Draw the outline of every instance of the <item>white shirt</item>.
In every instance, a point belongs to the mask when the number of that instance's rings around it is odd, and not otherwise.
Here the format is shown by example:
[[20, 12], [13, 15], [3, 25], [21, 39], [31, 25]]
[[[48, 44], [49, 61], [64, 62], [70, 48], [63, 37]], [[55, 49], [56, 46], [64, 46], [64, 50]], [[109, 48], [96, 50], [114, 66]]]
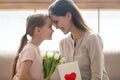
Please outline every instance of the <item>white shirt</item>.
[[78, 40], [76, 42], [76, 46], [74, 46], [75, 41], [72, 39], [71, 35], [70, 35], [64, 39], [60, 42], [60, 50], [61, 52], [65, 58], [66, 62], [77, 61], [78, 61], [81, 74], [82, 78], [82, 80], [109, 80], [104, 66], [104, 60], [103, 47], [103, 43], [101, 38], [98, 34], [90, 32], [85, 32], [83, 36]]
[[[78, 61], [81, 74], [82, 80], [109, 80], [107, 73], [104, 66], [104, 60], [103, 47], [103, 43], [101, 38], [98, 34], [90, 32], [85, 32], [83, 36], [78, 40], [76, 42], [76, 46], [74, 46], [75, 41], [72, 39], [71, 34], [62, 40], [60, 42], [60, 52], [65, 58], [65, 62]], [[57, 68], [55, 72], [51, 78], [51, 80], [60, 80], [59, 75], [58, 73], [57, 75], [57, 70], [58, 72]]]

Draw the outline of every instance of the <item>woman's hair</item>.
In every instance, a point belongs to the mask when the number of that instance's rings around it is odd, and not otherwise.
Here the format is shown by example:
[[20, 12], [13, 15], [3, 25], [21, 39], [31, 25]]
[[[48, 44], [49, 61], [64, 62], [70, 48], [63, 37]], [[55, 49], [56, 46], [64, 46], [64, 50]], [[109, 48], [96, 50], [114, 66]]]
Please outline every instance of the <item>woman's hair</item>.
[[16, 66], [19, 55], [19, 54], [22, 50], [25, 45], [26, 45], [28, 40], [27, 39], [27, 35], [31, 36], [32, 37], [34, 33], [35, 27], [43, 27], [46, 22], [46, 20], [48, 17], [48, 15], [44, 13], [45, 14], [41, 13], [38, 13], [40, 14], [35, 14], [28, 16], [26, 23], [26, 32], [21, 39], [21, 41], [19, 49], [18, 49], [16, 57], [15, 57], [13, 65], [12, 70], [11, 80], [12, 80], [12, 79], [14, 76], [16, 72]]
[[49, 13], [49, 15], [63, 16], [65, 16], [68, 12], [71, 13], [72, 17], [72, 21], [75, 26], [79, 29], [84, 30], [82, 31], [91, 30], [85, 23], [79, 11], [79, 9], [72, 0], [56, 0], [56, 1], [52, 3], [48, 9]]

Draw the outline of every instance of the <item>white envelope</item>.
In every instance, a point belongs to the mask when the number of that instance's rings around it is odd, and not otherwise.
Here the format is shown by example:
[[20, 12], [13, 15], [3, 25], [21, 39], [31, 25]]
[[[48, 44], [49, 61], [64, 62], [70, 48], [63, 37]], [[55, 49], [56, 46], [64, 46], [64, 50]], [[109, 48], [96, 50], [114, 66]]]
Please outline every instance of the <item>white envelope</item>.
[[[72, 79], [68, 79], [69, 80], [82, 80], [81, 77], [81, 75], [78, 63], [76, 60], [75, 62], [71, 62], [59, 65], [58, 64], [58, 69], [61, 80], [66, 80], [67, 80], [67, 79], [65, 79], [65, 77], [70, 78]], [[76, 79], [73, 79], [74, 78]]]

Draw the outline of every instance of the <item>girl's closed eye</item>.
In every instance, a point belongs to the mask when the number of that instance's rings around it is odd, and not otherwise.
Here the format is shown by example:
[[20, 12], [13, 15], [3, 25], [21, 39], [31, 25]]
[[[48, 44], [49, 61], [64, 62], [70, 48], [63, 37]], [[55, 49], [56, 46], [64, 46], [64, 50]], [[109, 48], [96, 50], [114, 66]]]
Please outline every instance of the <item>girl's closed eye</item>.
[[52, 28], [52, 25], [50, 25], [49, 28]]

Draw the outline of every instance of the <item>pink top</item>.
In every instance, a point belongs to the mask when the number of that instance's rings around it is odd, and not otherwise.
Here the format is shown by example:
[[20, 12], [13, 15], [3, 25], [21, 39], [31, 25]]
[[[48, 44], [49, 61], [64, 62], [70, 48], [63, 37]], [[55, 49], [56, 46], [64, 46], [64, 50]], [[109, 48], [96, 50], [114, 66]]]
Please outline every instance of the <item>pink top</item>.
[[[42, 58], [40, 54], [39, 48], [31, 43], [27, 43], [27, 44], [23, 49], [19, 55], [19, 57], [17, 62], [16, 71], [17, 71], [16, 75], [19, 71], [19, 67], [20, 67], [22, 62], [26, 60], [32, 60], [33, 62], [29, 72], [30, 72], [31, 77], [35, 80], [43, 80], [43, 71], [42, 73], [43, 69], [42, 62]], [[17, 80], [16, 78], [15, 80]]]

